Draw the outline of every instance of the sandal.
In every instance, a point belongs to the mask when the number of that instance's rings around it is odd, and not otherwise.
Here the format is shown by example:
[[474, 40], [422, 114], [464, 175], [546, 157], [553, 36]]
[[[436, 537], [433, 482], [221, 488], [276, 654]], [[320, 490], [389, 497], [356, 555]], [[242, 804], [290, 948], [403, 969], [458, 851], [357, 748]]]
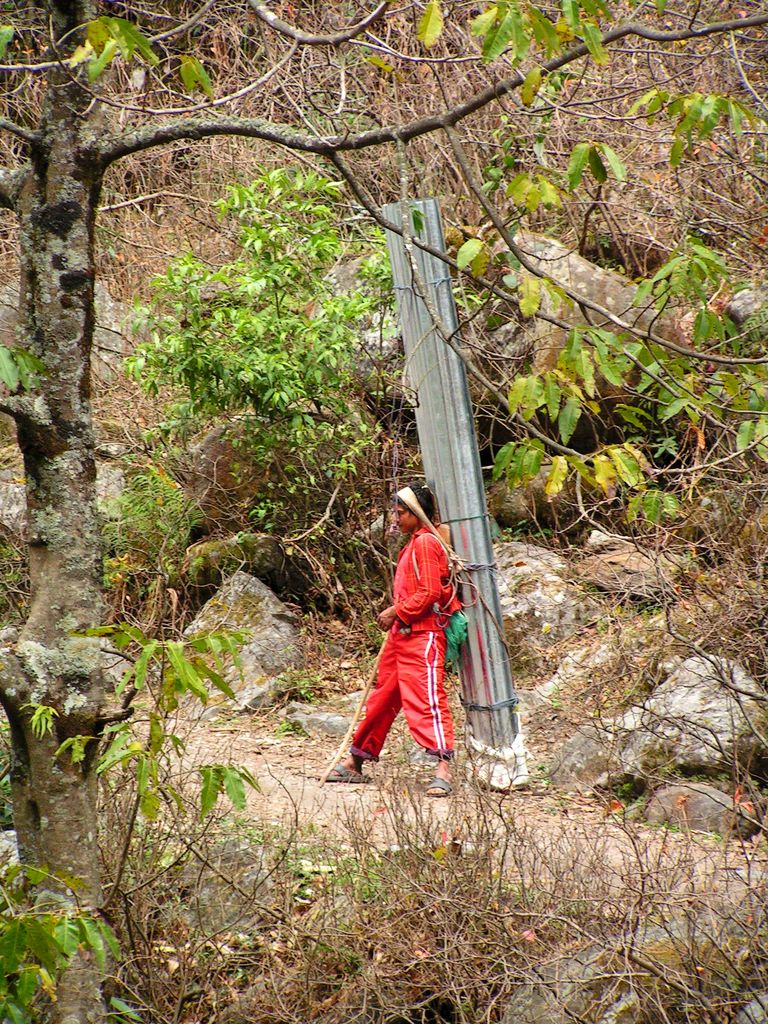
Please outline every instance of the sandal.
[[[430, 798], [437, 799], [447, 797], [451, 795], [453, 791], [451, 783], [444, 779], [435, 776], [429, 783], [426, 788], [426, 796]], [[437, 790], [440, 792], [429, 792], [432, 790]]]
[[349, 769], [342, 763], [338, 763], [328, 774], [325, 780], [328, 783], [355, 784], [361, 784], [367, 781], [361, 772]]

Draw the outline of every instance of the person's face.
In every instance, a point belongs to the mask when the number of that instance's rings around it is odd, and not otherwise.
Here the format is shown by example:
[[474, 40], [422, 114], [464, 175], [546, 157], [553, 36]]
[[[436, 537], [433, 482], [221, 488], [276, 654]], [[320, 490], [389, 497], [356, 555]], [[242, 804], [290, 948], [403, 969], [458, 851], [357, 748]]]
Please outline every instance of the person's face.
[[395, 514], [398, 526], [401, 532], [405, 534], [411, 534], [419, 528], [420, 524], [419, 520], [410, 510], [399, 504], [395, 506]]

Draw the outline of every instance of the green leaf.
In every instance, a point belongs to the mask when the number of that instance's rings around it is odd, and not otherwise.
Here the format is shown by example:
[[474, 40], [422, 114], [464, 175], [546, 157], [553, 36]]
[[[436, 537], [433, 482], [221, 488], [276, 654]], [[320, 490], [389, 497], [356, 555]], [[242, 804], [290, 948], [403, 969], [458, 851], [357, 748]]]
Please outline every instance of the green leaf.
[[587, 142], [580, 142], [574, 148], [567, 171], [568, 184], [570, 189], [574, 190], [581, 180], [592, 148], [591, 144]]
[[199, 768], [202, 779], [201, 796], [201, 805], [200, 816], [203, 820], [211, 811], [216, 803], [222, 787], [222, 767], [219, 765], [210, 765]]
[[670, 163], [672, 167], [677, 167], [680, 163], [685, 150], [686, 143], [684, 138], [678, 138], [673, 144], [670, 151]]
[[476, 37], [484, 37], [495, 23], [498, 13], [498, 5], [492, 5], [474, 19], [471, 23], [470, 30], [472, 35]]
[[744, 420], [740, 425], [738, 429], [736, 446], [738, 451], [743, 451], [751, 444], [754, 437], [756, 422], [753, 418], [749, 420]]
[[200, 61], [195, 56], [182, 55], [180, 59], [180, 76], [187, 92], [192, 93], [198, 88], [210, 99], [214, 99], [213, 88], [209, 76]]
[[465, 269], [469, 264], [473, 262], [483, 249], [484, 243], [481, 239], [475, 238], [470, 238], [462, 244], [457, 253], [457, 265], [459, 269]]
[[534, 275], [526, 274], [521, 277], [519, 288], [520, 298], [519, 306], [521, 314], [525, 317], [531, 317], [537, 312], [540, 306], [541, 298], [540, 279]]
[[225, 790], [228, 797], [234, 808], [239, 811], [244, 810], [246, 801], [244, 782], [238, 769], [229, 767], [225, 767], [223, 774], [223, 781]]
[[544, 399], [550, 419], [554, 421], [558, 413], [562, 396], [561, 390], [557, 382], [551, 374], [547, 374], [544, 381]]
[[665, 422], [675, 416], [689, 405], [689, 399], [686, 397], [678, 397], [665, 406], [659, 417], [661, 422]]
[[439, 38], [442, 32], [444, 23], [443, 15], [440, 6], [439, 0], [430, 0], [426, 7], [418, 25], [417, 32], [417, 37], [421, 43], [426, 47], [431, 47]]
[[89, 82], [93, 83], [102, 73], [117, 53], [118, 49], [117, 42], [113, 39], [109, 39], [104, 46], [97, 58], [91, 60], [88, 66], [88, 76]]
[[580, 26], [580, 9], [578, 0], [562, 0], [562, 8], [564, 20], [571, 30], [576, 31]]
[[610, 146], [605, 143], [600, 143], [600, 150], [605, 159], [608, 163], [616, 179], [621, 182], [627, 181], [627, 171], [625, 166], [616, 153]]
[[161, 798], [157, 791], [153, 789], [149, 789], [140, 795], [139, 805], [142, 816], [149, 822], [156, 821], [159, 815], [161, 804]]
[[202, 703], [206, 703], [208, 699], [208, 693], [194, 666], [187, 657], [182, 644], [178, 642], [169, 642], [166, 646], [168, 659], [176, 675], [176, 678], [183, 689], [187, 690], [196, 696]]
[[51, 932], [42, 919], [28, 917], [27, 922], [26, 937], [28, 949], [32, 952], [40, 964], [46, 968], [52, 974], [56, 972], [62, 958], [62, 951]]
[[0, 28], [0, 60], [5, 57], [8, 47], [12, 41], [15, 33], [13, 26], [9, 25], [2, 25]]
[[602, 183], [606, 181], [607, 177], [607, 171], [598, 151], [595, 146], [590, 146], [588, 154], [588, 161], [591, 172], [598, 183]]
[[606, 65], [609, 61], [609, 56], [602, 43], [602, 34], [598, 26], [592, 22], [583, 22], [581, 28], [583, 35], [584, 41], [595, 63], [599, 65]]
[[640, 483], [644, 478], [642, 471], [637, 461], [632, 454], [625, 449], [614, 447], [609, 447], [607, 451], [617, 470], [619, 476], [628, 486], [633, 487]]
[[521, 100], [524, 106], [530, 106], [537, 94], [542, 84], [542, 71], [539, 67], [533, 69], [527, 74], [520, 91]]
[[547, 208], [556, 208], [561, 206], [561, 200], [560, 195], [556, 187], [542, 175], [538, 175], [537, 179], [542, 201]]
[[527, 195], [532, 183], [529, 175], [523, 172], [515, 176], [507, 186], [506, 193], [518, 206], [525, 206]]
[[536, 40], [539, 45], [544, 47], [547, 59], [561, 50], [561, 39], [554, 24], [538, 8], [530, 6], [527, 13]]
[[[513, 51], [515, 59], [520, 59], [527, 51], [530, 41], [525, 33], [520, 12], [516, 3], [505, 4], [506, 9], [498, 22], [487, 32], [483, 46], [483, 58], [486, 62], [490, 62], [505, 52], [510, 43], [514, 42]], [[503, 10], [500, 4], [499, 11]]]
[[529, 379], [528, 376], [517, 376], [510, 387], [508, 399], [509, 409], [510, 415], [515, 415], [519, 407], [527, 388]]
[[0, 345], [0, 381], [12, 392], [16, 391], [20, 382], [18, 367], [13, 357], [12, 351], [4, 346]]
[[116, 1012], [108, 1014], [108, 1019], [120, 1017], [123, 1024], [123, 1019], [134, 1024], [142, 1024], [142, 1017], [135, 1008], [126, 1003], [120, 998], [113, 996], [110, 1000], [110, 1008]]
[[137, 52], [149, 64], [154, 66], [159, 62], [159, 58], [153, 51], [149, 41], [136, 27], [133, 23], [125, 19], [116, 17], [109, 17], [103, 19], [111, 36], [117, 43], [123, 56], [127, 59], [131, 59]]
[[390, 73], [394, 70], [393, 66], [374, 54], [369, 54], [365, 56], [365, 60], [372, 65], [378, 68], [386, 73]]
[[577, 425], [581, 415], [581, 406], [578, 400], [574, 396], [569, 396], [558, 417], [558, 430], [563, 444], [567, 444], [571, 438]]
[[547, 495], [553, 496], [559, 493], [563, 488], [568, 472], [568, 464], [567, 460], [564, 456], [558, 455], [553, 458], [551, 468], [546, 480], [544, 490]]

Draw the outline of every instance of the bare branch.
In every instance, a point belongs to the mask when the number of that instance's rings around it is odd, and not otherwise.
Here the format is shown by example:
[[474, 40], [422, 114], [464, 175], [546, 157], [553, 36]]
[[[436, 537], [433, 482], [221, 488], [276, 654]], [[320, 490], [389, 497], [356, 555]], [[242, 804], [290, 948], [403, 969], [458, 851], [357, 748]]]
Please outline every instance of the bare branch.
[[156, 35], [150, 38], [153, 43], [166, 40], [182, 34], [199, 23], [202, 19], [215, 4], [217, 0], [208, 0], [203, 6], [185, 21], [174, 27]]
[[34, 144], [40, 141], [40, 134], [23, 128], [13, 122], [0, 118], [0, 131], [5, 131], [16, 136], [21, 139], [30, 144]]
[[[197, 118], [182, 119], [161, 127], [148, 126], [128, 133], [99, 147], [98, 152], [105, 165], [131, 154], [175, 141], [198, 140], [218, 135], [227, 135], [257, 138], [286, 148], [330, 157], [335, 153], [360, 150], [388, 143], [407, 142], [437, 130], [450, 128], [492, 102], [516, 90], [523, 84], [524, 76], [520, 71], [482, 90], [464, 102], [444, 112], [419, 119], [401, 127], [382, 127], [355, 135], [330, 136], [313, 138], [297, 133], [289, 126], [279, 125], [260, 119], [225, 118], [221, 119]], [[635, 36], [665, 42], [683, 41], [768, 24], [768, 12], [751, 17], [662, 33], [631, 21], [605, 34], [603, 41], [605, 45], [628, 36]], [[542, 64], [542, 74], [547, 75], [587, 55], [589, 50], [585, 44], [580, 44]]]
[[604, 306], [582, 294], [563, 282], [552, 277], [538, 267], [529, 257], [528, 253], [518, 244], [477, 180], [470, 166], [460, 142], [452, 128], [448, 126], [445, 130], [467, 184], [509, 249], [513, 253], [525, 270], [537, 277], [547, 278], [564, 291], [566, 295], [580, 306], [604, 319], [620, 331], [642, 339], [648, 338], [663, 348], [691, 359], [727, 365], [758, 365], [768, 363], [768, 357], [744, 358], [721, 356], [711, 352], [699, 352], [691, 348], [673, 342], [649, 328], [640, 327], [623, 319]]
[[315, 35], [304, 33], [283, 21], [256, 0], [248, 0], [249, 5], [258, 18], [279, 34], [290, 38], [303, 45], [336, 45], [354, 38], [361, 34], [383, 14], [388, 5], [388, 0], [384, 0], [373, 12], [361, 21], [352, 26], [329, 35]]

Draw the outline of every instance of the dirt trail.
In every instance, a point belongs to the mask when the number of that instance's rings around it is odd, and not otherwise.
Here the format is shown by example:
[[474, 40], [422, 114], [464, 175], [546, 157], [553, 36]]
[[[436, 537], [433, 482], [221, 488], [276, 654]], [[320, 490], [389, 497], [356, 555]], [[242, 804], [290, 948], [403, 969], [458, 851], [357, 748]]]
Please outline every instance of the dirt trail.
[[410, 763], [414, 750], [404, 726], [397, 724], [385, 749], [386, 757], [369, 772], [371, 783], [361, 785], [320, 784], [319, 778], [338, 746], [339, 737], [278, 735], [281, 713], [267, 715], [237, 716], [211, 724], [190, 724], [187, 753], [196, 763], [231, 762], [246, 766], [259, 782], [260, 792], [249, 794], [247, 812], [254, 822], [292, 829], [341, 845], [361, 836], [381, 848], [400, 844], [405, 830], [410, 836], [456, 836], [469, 846], [481, 831], [487, 840], [489, 828], [497, 830], [501, 842], [513, 835], [510, 855], [520, 869], [536, 859], [540, 875], [552, 873], [553, 883], [559, 870], [608, 870], [618, 888], [631, 883], [640, 870], [650, 872], [671, 889], [739, 890], [768, 875], [768, 845], [764, 836], [749, 843], [696, 834], [691, 836], [634, 824], [597, 795], [551, 791], [534, 770], [545, 750], [533, 748], [530, 760], [534, 779], [530, 787], [503, 795], [478, 791], [461, 748], [456, 758], [454, 795], [447, 799], [429, 799], [423, 793], [431, 774], [428, 765]]

